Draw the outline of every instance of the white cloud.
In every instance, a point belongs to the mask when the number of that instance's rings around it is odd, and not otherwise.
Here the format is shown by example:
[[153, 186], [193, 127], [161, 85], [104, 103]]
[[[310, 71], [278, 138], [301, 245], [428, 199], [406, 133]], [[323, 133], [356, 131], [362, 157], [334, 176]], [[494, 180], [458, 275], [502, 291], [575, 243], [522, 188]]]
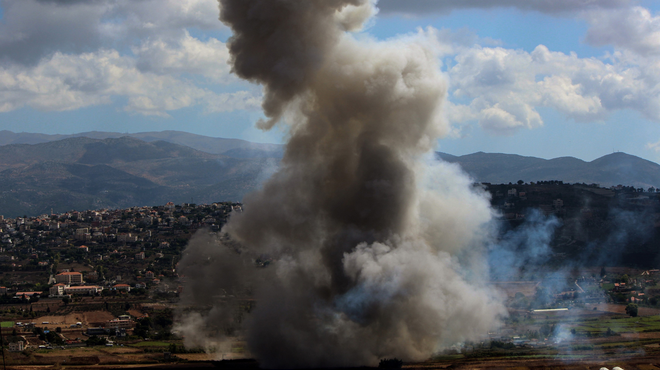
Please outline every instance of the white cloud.
[[660, 52], [660, 16], [655, 16], [647, 9], [640, 7], [633, 7], [614, 11], [607, 11], [603, 10], [587, 12], [584, 16], [590, 24], [590, 28], [588, 31], [585, 40], [591, 44], [599, 46], [608, 45], [612, 45], [618, 48], [631, 51], [644, 56], [657, 56]]
[[[206, 112], [215, 112], [258, 108], [261, 94], [234, 90], [255, 89], [231, 77], [226, 45], [212, 37], [203, 41], [191, 36], [189, 29], [218, 30], [224, 27], [218, 19], [219, 10], [217, 0], [4, 0], [2, 4], [4, 14], [0, 29], [0, 111], [6, 112], [26, 106], [45, 111], [73, 110], [100, 104], [109, 104], [121, 97], [128, 101], [122, 109], [136, 114], [169, 117], [168, 112], [186, 107], [201, 105]], [[214, 92], [219, 83], [224, 90], [235, 91], [222, 93]], [[119, 52], [130, 49], [131, 53]]]
[[164, 39], [179, 39], [186, 28], [211, 29], [220, 29], [224, 27], [218, 19], [219, 12], [217, 2], [213, 0], [92, 0], [84, 1], [60, 0], [2, 0], [3, 21], [0, 25], [0, 54], [5, 61], [35, 65], [42, 57], [48, 57], [56, 52], [69, 53], [89, 52], [103, 48], [121, 48], [132, 45], [138, 40], [149, 38]]
[[584, 19], [590, 25], [584, 40], [594, 46], [614, 46], [615, 52], [601, 58], [580, 58], [576, 55], [549, 51], [545, 46], [541, 45], [531, 52], [502, 48], [472, 47], [454, 42], [454, 64], [449, 70], [451, 100], [468, 102], [464, 104], [449, 104], [446, 116], [459, 130], [463, 122], [477, 120], [482, 128], [492, 133], [510, 134], [519, 129], [542, 126], [543, 121], [536, 108], [548, 107], [558, 111], [568, 118], [580, 122], [603, 121], [612, 111], [628, 109], [638, 111], [648, 120], [660, 121], [660, 61], [657, 57], [660, 53], [660, 16], [627, 0], [466, 0], [462, 1], [442, 0], [379, 0], [381, 14], [425, 15], [431, 13], [447, 13], [459, 9], [515, 8], [524, 11], [534, 11], [557, 16]]
[[[45, 111], [61, 111], [112, 103], [120, 97], [127, 101], [122, 110], [141, 115], [168, 117], [173, 110], [199, 105], [208, 113], [232, 111], [238, 109], [259, 109], [261, 92], [232, 76], [228, 64], [229, 54], [225, 44], [211, 37], [203, 41], [190, 35], [192, 29], [219, 30], [225, 28], [218, 19], [219, 9], [217, 0], [4, 0], [2, 4], [4, 14], [0, 29], [0, 105], [0, 111], [5, 112], [26, 106]], [[229, 92], [217, 93], [218, 87]], [[130, 53], [119, 52], [130, 49]]]
[[521, 128], [533, 128], [543, 125], [543, 120], [535, 108], [542, 107], [554, 108], [568, 118], [583, 122], [603, 120], [613, 110], [629, 109], [638, 111], [651, 120], [660, 121], [660, 69], [657, 64], [642, 60], [626, 58], [621, 54], [611, 55], [611, 64], [596, 58], [580, 58], [576, 55], [549, 51], [545, 46], [541, 45], [530, 53], [524, 51], [501, 48], [486, 48], [478, 46], [460, 49], [454, 59], [456, 63], [448, 72], [451, 81], [450, 92], [454, 99], [470, 99], [469, 105], [454, 105], [448, 119], [467, 120], [477, 119], [483, 128], [493, 133], [510, 134]]
[[258, 109], [260, 97], [244, 91], [221, 94], [215, 93], [208, 89], [196, 86], [193, 82], [178, 78], [173, 74], [160, 74], [149, 71], [142, 71], [137, 67], [136, 58], [120, 55], [116, 50], [101, 50], [96, 52], [73, 55], [57, 53], [33, 67], [14, 66], [7, 68], [0, 68], [0, 109], [7, 111], [26, 106], [41, 110], [54, 111], [72, 110], [93, 105], [110, 103], [114, 97], [121, 96], [128, 98], [128, 102], [124, 110], [140, 114], [167, 117], [169, 111], [202, 104], [208, 112], [229, 111], [237, 109]]
[[[192, 29], [217, 30], [225, 29], [218, 20], [217, 0], [2, 0], [4, 15], [0, 31], [0, 111], [4, 112], [27, 106], [46, 111], [72, 110], [100, 104], [111, 104], [121, 97], [128, 101], [122, 109], [137, 114], [167, 117], [172, 110], [199, 105], [208, 113], [242, 109], [258, 109], [261, 97], [254, 87], [238, 81], [230, 72], [229, 55], [225, 44], [212, 37], [203, 41], [193, 36]], [[590, 26], [585, 40], [594, 45], [614, 45], [617, 51], [602, 58], [580, 58], [576, 55], [550, 51], [542, 44], [531, 52], [479, 45], [495, 45], [465, 30], [457, 32], [429, 29], [421, 31], [437, 41], [432, 47], [442, 61], [449, 60], [446, 74], [450, 81], [450, 101], [446, 104], [445, 117], [454, 124], [451, 135], [459, 137], [466, 122], [477, 121], [484, 130], [497, 134], [511, 134], [521, 129], [532, 129], [545, 124], [537, 108], [548, 107], [575, 121], [586, 122], [604, 120], [611, 111], [626, 109], [638, 111], [650, 120], [660, 121], [660, 60], [656, 57], [660, 46], [660, 18], [642, 7], [632, 7], [627, 0], [435, 0], [380, 0], [379, 5], [383, 14], [405, 13], [409, 15], [445, 12], [460, 8], [512, 7], [555, 15], [585, 18]], [[371, 14], [367, 6], [341, 15], [347, 28]]]
[[552, 107], [572, 118], [578, 121], [589, 121], [598, 120], [603, 118], [604, 110], [599, 96], [596, 95], [588, 96], [583, 95], [584, 92], [582, 87], [579, 83], [575, 83], [571, 78], [565, 75], [554, 75], [545, 77], [538, 85], [541, 95], [540, 105]]
[[648, 143], [646, 144], [646, 148], [653, 151], [657, 153], [660, 153], [660, 141], [653, 143]]
[[246, 110], [250, 109], [259, 110], [261, 109], [261, 96], [257, 96], [247, 91], [239, 91], [234, 93], [216, 94], [209, 94], [205, 96], [206, 106], [206, 111], [209, 113], [226, 112], [236, 110]]
[[235, 78], [230, 78], [229, 53], [224, 43], [212, 38], [205, 42], [193, 37], [187, 31], [182, 38], [170, 42], [161, 39], [151, 40], [131, 49], [138, 60], [137, 67], [143, 71], [149, 71], [161, 74], [170, 74], [179, 75], [184, 73], [201, 75], [208, 79], [218, 83], [234, 82]]

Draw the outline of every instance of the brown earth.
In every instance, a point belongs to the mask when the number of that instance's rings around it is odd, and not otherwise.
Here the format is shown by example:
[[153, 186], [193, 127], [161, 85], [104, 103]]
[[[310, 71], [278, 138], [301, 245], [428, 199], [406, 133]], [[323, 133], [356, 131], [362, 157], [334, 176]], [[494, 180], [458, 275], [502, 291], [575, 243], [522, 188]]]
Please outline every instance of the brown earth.
[[132, 308], [127, 311], [127, 313], [136, 318], [141, 318], [147, 316], [149, 316], [143, 313], [139, 310], [135, 308]]
[[540, 282], [537, 281], [514, 281], [510, 282], [492, 282], [490, 285], [494, 287], [494, 288], [512, 298], [518, 292], [523, 294], [527, 297], [533, 296], [536, 292], [536, 288]]
[[[104, 322], [115, 318], [112, 314], [107, 311], [91, 311], [87, 312], [76, 312], [63, 315], [48, 315], [35, 318], [30, 321], [35, 322], [38, 327], [45, 327], [49, 329], [53, 329], [57, 327], [68, 327], [77, 323], [77, 322], [81, 322], [84, 326], [88, 326], [92, 323]], [[44, 322], [48, 322], [48, 324], [43, 324]]]
[[[598, 304], [596, 305], [587, 305], [587, 309], [591, 308], [595, 306], [598, 311], [620, 314], [626, 314], [625, 310], [626, 306], [625, 304]], [[649, 316], [660, 315], [660, 309], [655, 308], [643, 307], [638, 307], [638, 316]]]

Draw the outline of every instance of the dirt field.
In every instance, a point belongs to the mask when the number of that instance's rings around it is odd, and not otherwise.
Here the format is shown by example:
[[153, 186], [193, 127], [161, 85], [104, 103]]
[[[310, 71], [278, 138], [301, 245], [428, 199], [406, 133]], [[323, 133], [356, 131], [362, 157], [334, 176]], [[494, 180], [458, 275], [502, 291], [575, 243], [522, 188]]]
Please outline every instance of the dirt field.
[[[596, 307], [598, 311], [611, 313], [622, 314], [626, 314], [625, 310], [626, 304], [596, 304], [598, 305], [587, 305], [586, 309], [593, 309], [594, 306]], [[645, 307], [638, 307], [638, 316], [649, 316], [660, 315], [660, 309]]]
[[603, 367], [611, 369], [618, 366], [626, 370], [655, 370], [660, 369], [660, 358], [654, 357], [626, 358], [612, 358], [604, 357], [600, 359], [580, 360], [568, 360], [564, 361], [555, 359], [548, 359], [544, 360], [534, 359], [499, 359], [495, 358], [462, 362], [455, 362], [450, 364], [442, 363], [414, 364], [404, 365], [404, 368], [411, 369], [423, 368], [428, 369], [492, 369], [521, 370], [546, 370], [550, 369], [557, 370], [598, 370]]
[[147, 316], [147, 315], [143, 313], [139, 310], [134, 308], [132, 308], [127, 311], [128, 313], [129, 314], [135, 318], [141, 318]]
[[195, 354], [176, 354], [176, 357], [184, 360], [191, 361], [208, 361], [217, 360], [215, 354], [197, 353], [193, 353]]
[[137, 349], [126, 347], [85, 347], [72, 349], [47, 351], [38, 351], [32, 354], [28, 357], [21, 353], [12, 353], [8, 357], [8, 364], [15, 365], [29, 360], [33, 365], [43, 364], [47, 364], [64, 366], [68, 364], [71, 365], [82, 365], [109, 364], [136, 363], [157, 360], [162, 358], [162, 353], [146, 354]]
[[[65, 315], [50, 315], [38, 317], [30, 321], [37, 323], [35, 324], [40, 327], [45, 327], [49, 329], [54, 329], [57, 327], [68, 327], [77, 323], [77, 322], [81, 322], [84, 326], [88, 326], [92, 323], [102, 322], [110, 320], [115, 317], [107, 311], [92, 311], [88, 312], [76, 312]], [[48, 322], [48, 324], [43, 324], [44, 322]]]
[[496, 289], [510, 297], [516, 296], [514, 295], [519, 292], [523, 294], [527, 297], [533, 296], [536, 292], [536, 288], [540, 282], [536, 281], [526, 281], [522, 282], [515, 281], [511, 282], [494, 282], [489, 285], [493, 286]]

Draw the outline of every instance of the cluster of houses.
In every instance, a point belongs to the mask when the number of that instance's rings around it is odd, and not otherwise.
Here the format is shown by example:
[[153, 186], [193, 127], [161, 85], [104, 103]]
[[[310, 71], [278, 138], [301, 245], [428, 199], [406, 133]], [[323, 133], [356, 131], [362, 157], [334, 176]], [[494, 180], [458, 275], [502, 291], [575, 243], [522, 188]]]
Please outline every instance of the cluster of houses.
[[[196, 205], [192, 204], [176, 205], [170, 202], [163, 206], [153, 207], [135, 207], [119, 210], [104, 210], [73, 211], [60, 214], [43, 215], [36, 217], [29, 217], [5, 218], [0, 215], [0, 244], [9, 247], [47, 241], [59, 245], [76, 241], [89, 242], [94, 241], [101, 242], [134, 243], [151, 238], [154, 231], [157, 233], [171, 231], [178, 225], [195, 229], [204, 226], [217, 226], [222, 224], [230, 212], [241, 209], [240, 204], [226, 203], [214, 203], [210, 205]], [[203, 209], [210, 209], [213, 214], [199, 214]]]
[[84, 285], [83, 275], [79, 272], [64, 271], [55, 276], [55, 284], [50, 287], [49, 292], [49, 297], [61, 297], [73, 295], [90, 295], [100, 293], [103, 289], [103, 287], [95, 285]]
[[[125, 290], [154, 286], [157, 290], [171, 292], [171, 286], [163, 283], [163, 278], [176, 278], [175, 259], [183, 247], [187, 238], [199, 228], [206, 227], [215, 230], [222, 226], [232, 212], [242, 212], [241, 204], [225, 202], [202, 205], [188, 204], [176, 205], [170, 202], [165, 205], [149, 207], [135, 207], [118, 210], [102, 210], [76, 211], [32, 217], [5, 218], [0, 214], [0, 269], [13, 272], [6, 276], [2, 284], [10, 287], [12, 295], [20, 293], [24, 296], [33, 296], [38, 287], [49, 274], [61, 271], [58, 266], [76, 264], [99, 267], [92, 271], [83, 271], [85, 283], [82, 274], [72, 272], [70, 278], [57, 274], [57, 281], [49, 281], [50, 290], [36, 293], [40, 296], [47, 295], [55, 297], [77, 294], [94, 294], [106, 290]], [[123, 275], [124, 279], [114, 278]]]
[[[78, 272], [70, 272], [66, 271], [60, 273], [55, 276], [55, 283], [49, 290], [49, 297], [54, 298], [60, 298], [65, 296], [78, 295], [94, 295], [103, 291], [103, 287], [98, 285], [85, 285], [82, 273]], [[115, 284], [112, 288], [113, 290], [129, 292], [132, 287], [128, 284]]]
[[[108, 336], [123, 337], [127, 336], [127, 331], [134, 328], [136, 324], [131, 315], [120, 315], [119, 317], [103, 322], [90, 323], [93, 325], [88, 327], [83, 331], [83, 335], [90, 337], [93, 336]], [[48, 343], [38, 340], [32, 335], [32, 340], [29, 336], [21, 335], [22, 340], [14, 341], [10, 342], [8, 346], [9, 351], [15, 352], [19, 352], [29, 348], [44, 348], [53, 349]], [[74, 339], [67, 339], [65, 330], [59, 335], [63, 340], [63, 344], [69, 346], [80, 346], [85, 345], [83, 341], [78, 338]], [[33, 328], [36, 323], [15, 323], [15, 326]], [[83, 324], [79, 322], [71, 325], [69, 329], [77, 329], [83, 328]], [[76, 330], [75, 333], [80, 333]]]

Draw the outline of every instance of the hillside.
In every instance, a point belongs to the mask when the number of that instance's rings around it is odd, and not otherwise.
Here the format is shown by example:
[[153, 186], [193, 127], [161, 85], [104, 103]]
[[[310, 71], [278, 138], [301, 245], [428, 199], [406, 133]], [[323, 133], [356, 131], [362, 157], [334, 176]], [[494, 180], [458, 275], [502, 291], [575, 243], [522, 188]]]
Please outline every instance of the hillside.
[[218, 199], [240, 200], [245, 193], [253, 190], [264, 177], [262, 173], [274, 165], [273, 160], [262, 158], [250, 159], [229, 157], [203, 152], [187, 147], [162, 141], [148, 142], [128, 137], [103, 139], [103, 140], [77, 137], [57, 141], [31, 145], [25, 144], [13, 144], [0, 147], [0, 212], [3, 216], [34, 215], [52, 211], [61, 212], [74, 209], [123, 208], [139, 205], [163, 204], [169, 201], [178, 202], [211, 202]]
[[39, 144], [71, 138], [86, 138], [103, 140], [112, 138], [131, 137], [147, 142], [162, 141], [189, 147], [201, 151], [213, 154], [226, 154], [233, 157], [247, 158], [254, 157], [281, 157], [283, 145], [274, 144], [256, 143], [238, 139], [217, 138], [177, 131], [145, 132], [135, 133], [102, 132], [96, 131], [86, 132], [70, 135], [52, 135], [32, 133], [19, 133], [3, 130], [0, 134], [0, 146], [15, 144]]
[[[32, 215], [53, 211], [61, 212], [73, 209], [114, 208], [184, 202], [240, 201], [245, 194], [253, 190], [271, 174], [282, 155], [283, 147], [279, 145], [251, 143], [243, 140], [214, 138], [174, 131], [138, 133], [127, 137], [117, 133], [94, 132], [72, 135], [63, 139], [64, 135], [19, 134], [3, 131], [0, 136], [0, 142], [16, 142], [0, 146], [0, 214], [7, 216]], [[462, 156], [437, 153], [437, 157], [445, 161], [458, 164], [476, 181], [496, 184], [558, 180], [568, 183], [596, 183], [603, 187], [622, 185], [646, 188], [660, 186], [660, 165], [625, 153], [614, 153], [589, 162], [570, 157], [565, 157], [548, 160], [517, 155], [480, 152]]]
[[645, 188], [660, 186], [660, 165], [635, 156], [620, 152], [607, 155], [590, 162], [571, 157], [562, 157], [549, 160], [510, 154], [488, 153], [480, 152], [462, 156], [454, 156], [439, 152], [436, 157], [451, 163], [457, 163], [472, 177], [478, 182], [501, 183], [507, 183], [521, 180], [528, 182], [558, 180], [568, 183], [596, 183], [603, 187], [615, 186], [619, 184]]

